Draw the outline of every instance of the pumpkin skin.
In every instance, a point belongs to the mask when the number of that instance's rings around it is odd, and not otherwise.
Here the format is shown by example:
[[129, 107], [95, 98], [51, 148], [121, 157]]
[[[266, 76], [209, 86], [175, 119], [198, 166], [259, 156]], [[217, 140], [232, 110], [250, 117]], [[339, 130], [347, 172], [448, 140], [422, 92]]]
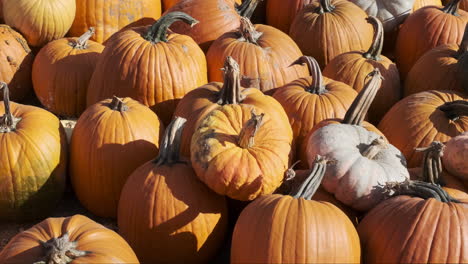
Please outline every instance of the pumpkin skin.
[[[167, 10], [179, 2], [181, 1], [179, 0], [162, 0], [163, 10], [165, 11]], [[236, 3], [240, 5], [243, 2], [240, 0], [235, 0]]]
[[[244, 201], [252, 200], [261, 195], [273, 193], [280, 185], [284, 177], [284, 173], [288, 168], [289, 155], [291, 151], [292, 133], [289, 123], [281, 121], [261, 108], [243, 104], [239, 105], [234, 104], [222, 106], [211, 112], [199, 123], [191, 141], [191, 157], [192, 165], [199, 179], [220, 195], [226, 195], [233, 199]], [[257, 122], [258, 129], [254, 130], [251, 117], [251, 111], [260, 114], [260, 126]], [[255, 144], [246, 144], [245, 141], [255, 138]], [[253, 119], [259, 116], [253, 115]]]
[[[17, 128], [6, 129], [4, 100], [0, 105], [0, 140], [1, 144], [0, 167], [0, 219], [19, 222], [44, 217], [51, 212], [61, 198], [65, 188], [65, 181], [67, 169], [67, 145], [65, 133], [58, 118], [46, 110], [32, 106], [10, 103], [10, 110]], [[7, 89], [4, 83], [0, 87]], [[8, 94], [3, 97], [8, 101]]]
[[[102, 100], [113, 96], [130, 97], [150, 107], [162, 120], [164, 124], [168, 124], [179, 101], [187, 92], [207, 83], [207, 69], [205, 55], [198, 46], [190, 37], [169, 32], [167, 37], [168, 43], [162, 40], [148, 41], [143, 36], [148, 32], [152, 30], [151, 26], [144, 26], [130, 29], [116, 34], [108, 42], [102, 54], [99, 59], [89, 85], [87, 99], [88, 106]], [[173, 18], [178, 14], [168, 14], [164, 19], [170, 23], [179, 18]], [[155, 38], [163, 38], [166, 36], [155, 36]], [[190, 20], [192, 24], [195, 22]]]
[[278, 0], [268, 0], [266, 8], [266, 16], [267, 24], [272, 26], [286, 33], [289, 33], [290, 27], [294, 18], [299, 11], [305, 6], [313, 2], [312, 0], [292, 0], [288, 1]]
[[413, 12], [426, 6], [442, 6], [442, 4], [441, 0], [415, 0], [414, 3], [413, 8]]
[[[7, 25], [0, 25], [0, 49], [4, 55], [1, 58], [0, 62], [2, 66], [0, 69], [0, 79], [8, 85], [11, 92], [11, 99], [14, 101], [20, 101], [26, 97], [30, 93], [32, 89], [31, 76], [32, 66], [34, 58], [32, 53], [24, 38], [17, 32], [12, 29]], [[0, 99], [4, 97], [0, 94]]]
[[429, 6], [418, 10], [406, 19], [401, 28], [398, 35], [395, 50], [396, 62], [402, 79], [405, 80], [410, 70], [422, 55], [433, 48], [445, 44], [460, 44], [462, 40], [463, 34], [465, 27], [468, 22], [468, 13], [462, 10], [455, 11], [458, 15], [452, 15], [454, 1], [444, 7], [452, 10], [447, 13], [437, 6]]
[[468, 0], [461, 0], [460, 3], [459, 8], [465, 11], [468, 11]]
[[86, 251], [85, 255], [75, 259], [72, 263], [125, 263], [132, 264], [139, 263], [135, 254], [125, 240], [113, 231], [101, 225], [82, 215], [75, 215], [70, 217], [48, 218], [27, 230], [20, 233], [11, 240], [0, 254], [0, 262], [5, 264], [24, 263], [34, 263], [43, 259], [45, 252], [40, 242], [46, 242], [55, 238], [61, 237], [67, 232], [69, 236], [69, 241], [76, 241], [76, 249], [80, 251]]
[[75, 17], [76, 5], [75, 0], [49, 0], [41, 1], [19, 0], [3, 0], [3, 9], [9, 11], [4, 13], [4, 19], [7, 24], [21, 32], [30, 46], [41, 47], [51, 41], [61, 38], [67, 33], [71, 26]]
[[468, 190], [468, 140], [468, 132], [464, 132], [448, 141], [445, 148], [444, 155], [442, 157], [443, 163], [446, 169], [454, 175], [464, 182]]
[[[368, 48], [372, 44], [373, 28], [366, 20], [367, 14], [361, 9], [354, 4], [347, 0], [320, 0], [312, 3], [303, 8], [296, 16], [291, 25], [289, 34], [293, 40], [297, 43], [304, 55], [311, 56], [317, 60], [322, 70], [328, 63], [328, 62], [341, 53], [357, 50], [363, 50]], [[324, 10], [323, 14], [319, 14], [320, 6]], [[340, 27], [330, 26], [339, 24]], [[330, 12], [326, 12], [325, 10], [331, 10]], [[335, 6], [332, 9], [331, 5]]]
[[[32, 77], [35, 93], [42, 104], [50, 111], [58, 115], [68, 117], [79, 117], [86, 107], [86, 91], [100, 54], [104, 48], [101, 44], [91, 41], [84, 40], [83, 45], [77, 43], [78, 38], [63, 38], [49, 43], [43, 48], [39, 52], [35, 59], [33, 66]], [[89, 30], [87, 36], [93, 35]]]
[[110, 36], [129, 24], [143, 18], [151, 18], [158, 19], [161, 15], [161, 0], [76, 0], [76, 17], [70, 29], [70, 36], [79, 37], [87, 31], [89, 27], [94, 27], [96, 30], [96, 34], [90, 39], [100, 43], [102, 43], [107, 40]]
[[136, 101], [129, 98], [118, 99], [118, 98], [105, 100], [89, 107], [80, 117], [76, 124], [71, 138], [70, 165], [71, 181], [76, 194], [82, 205], [97, 216], [116, 218], [117, 214], [117, 209], [121, 191], [128, 177], [135, 169], [155, 156], [159, 150], [159, 141], [164, 129], [158, 117], [148, 108]]
[[399, 149], [406, 158], [408, 162], [408, 168], [419, 167], [422, 161], [422, 154], [415, 152], [415, 148], [425, 147], [434, 141], [446, 142], [461, 133], [468, 130], [468, 116], [463, 116], [456, 120], [452, 121], [438, 108], [448, 102], [452, 102], [458, 100], [467, 100], [466, 95], [451, 91], [428, 91], [411, 95], [405, 98], [393, 106], [378, 125], [379, 130], [383, 132], [390, 143]]
[[246, 18], [241, 18], [241, 27], [236, 31], [232, 31], [224, 34], [211, 45], [207, 55], [209, 81], [214, 82], [219, 82], [223, 81], [223, 74], [219, 69], [222, 67], [226, 57], [230, 56], [238, 62], [240, 66], [242, 77], [241, 84], [245, 87], [259, 88], [262, 92], [266, 92], [290, 82], [294, 80], [308, 75], [306, 67], [296, 66], [290, 66], [295, 59], [303, 55], [300, 49], [288, 35], [270, 26], [264, 25], [252, 25], [250, 21]]

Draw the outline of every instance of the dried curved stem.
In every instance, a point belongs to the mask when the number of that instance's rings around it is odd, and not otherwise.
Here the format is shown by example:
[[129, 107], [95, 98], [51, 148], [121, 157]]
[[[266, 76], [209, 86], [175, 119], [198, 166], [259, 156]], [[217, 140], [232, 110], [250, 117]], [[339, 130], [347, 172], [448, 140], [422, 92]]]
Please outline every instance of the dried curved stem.
[[371, 59], [376, 61], [380, 60], [381, 53], [383, 48], [384, 38], [384, 33], [383, 26], [380, 20], [375, 17], [371, 16], [370, 15], [367, 19], [370, 23], [374, 25], [375, 30], [374, 37], [372, 44], [369, 50], [362, 55], [367, 59]]
[[440, 186], [425, 182], [420, 181], [416, 181], [406, 180], [405, 182], [401, 182], [397, 183], [393, 182], [391, 183], [387, 183], [384, 188], [384, 192], [387, 196], [392, 197], [402, 195], [406, 195], [410, 196], [419, 197], [423, 199], [428, 199], [433, 198], [441, 202], [460, 202], [453, 198], [444, 190]]
[[320, 4], [317, 11], [320, 14], [329, 13], [327, 12], [332, 12], [335, 8], [336, 7], [331, 4], [331, 0], [319, 0]]
[[452, 15], [459, 16], [458, 12], [460, 0], [452, 0], [446, 4], [442, 10], [444, 12]]
[[446, 117], [451, 120], [454, 121], [458, 120], [459, 118], [464, 116], [468, 116], [468, 101], [461, 100], [457, 100], [457, 101], [448, 102], [438, 107], [437, 109], [445, 113]]
[[256, 31], [254, 26], [248, 18], [242, 17], [241, 16], [240, 23], [239, 34], [241, 35], [241, 39], [253, 44], [258, 45], [257, 41], [263, 33]]
[[7, 133], [15, 130], [18, 123], [21, 119], [22, 118], [17, 118], [11, 113], [10, 104], [9, 93], [9, 89], [7, 84], [3, 82], [0, 82], [0, 90], [3, 89], [3, 100], [5, 112], [3, 116], [0, 117], [0, 133]]
[[327, 165], [330, 161], [324, 157], [317, 155], [314, 165], [309, 175], [301, 185], [297, 189], [292, 191], [290, 195], [297, 199], [299, 198], [303, 198], [307, 200], [311, 200], [313, 196], [319, 187], [322, 181], [325, 174], [326, 168]]
[[128, 106], [123, 102], [123, 99], [116, 96], [113, 96], [113, 98], [110, 104], [109, 103], [109, 108], [111, 108], [113, 110], [121, 112], [124, 112], [128, 110]]
[[46, 251], [45, 256], [45, 260], [39, 261], [33, 264], [67, 264], [72, 262], [78, 258], [84, 256], [92, 252], [82, 251], [77, 249], [77, 243], [69, 241], [69, 234], [65, 233], [62, 237], [58, 238], [54, 238], [49, 241], [45, 242], [40, 241], [42, 246]]
[[238, 104], [242, 102], [245, 97], [241, 94], [241, 82], [239, 65], [231, 56], [227, 56], [225, 61], [223, 70], [224, 72], [224, 81], [223, 86], [219, 94], [219, 98], [217, 103], [221, 105], [234, 104]]
[[317, 61], [313, 57], [309, 56], [302, 56], [295, 61], [290, 65], [299, 65], [306, 64], [311, 74], [312, 78], [312, 84], [307, 90], [312, 93], [319, 95], [324, 93], [327, 91], [325, 85], [324, 86], [323, 76], [319, 65]]
[[438, 141], [433, 141], [430, 146], [423, 148], [416, 148], [416, 152], [424, 152], [423, 164], [422, 169], [423, 169], [422, 176], [422, 180], [429, 183], [443, 185], [441, 176], [443, 169], [441, 157], [442, 157], [445, 146], [444, 144]]
[[181, 117], [175, 117], [166, 129], [165, 134], [160, 147], [160, 151], [157, 157], [154, 161], [156, 164], [156, 166], [166, 165], [170, 165], [181, 162], [180, 157], [180, 148], [182, 132], [184, 127], [187, 120]]
[[165, 15], [156, 21], [150, 28], [147, 32], [144, 38], [154, 44], [160, 42], [166, 42], [168, 41], [167, 37], [168, 29], [174, 22], [178, 21], [182, 21], [188, 24], [192, 27], [200, 22], [187, 14], [182, 12], [176, 11], [177, 12], [172, 12]]
[[87, 32], [86, 32], [81, 36], [73, 43], [70, 43], [71, 46], [75, 49], [86, 49], [88, 46], [88, 40], [94, 35], [95, 31], [94, 27], [90, 27]]
[[375, 156], [383, 149], [387, 148], [389, 146], [388, 145], [382, 137], [380, 137], [375, 139], [374, 139], [369, 146], [365, 149], [363, 151], [362, 155], [367, 158], [370, 159], [374, 159]]
[[259, 3], [260, 2], [264, 0], [244, 0], [241, 5], [235, 4], [236, 9], [240, 16], [243, 17], [250, 19]]
[[249, 148], [253, 147], [255, 143], [254, 139], [259, 129], [263, 123], [264, 113], [257, 115], [253, 109], [251, 113], [252, 115], [251, 119], [247, 121], [247, 122], [242, 129], [239, 136], [239, 141], [238, 143], [241, 148]]

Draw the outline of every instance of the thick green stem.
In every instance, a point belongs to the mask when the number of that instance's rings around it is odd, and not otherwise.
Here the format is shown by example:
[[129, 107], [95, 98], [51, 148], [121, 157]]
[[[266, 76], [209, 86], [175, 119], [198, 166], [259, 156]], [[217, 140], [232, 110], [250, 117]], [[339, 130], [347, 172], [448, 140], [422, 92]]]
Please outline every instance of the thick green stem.
[[443, 185], [442, 178], [441, 177], [443, 169], [441, 157], [443, 156], [444, 144], [438, 141], [433, 141], [430, 146], [423, 148], [416, 148], [416, 152], [424, 152], [424, 155], [422, 169], [423, 169], [422, 176], [422, 181], [427, 182], [433, 184]]
[[335, 8], [336, 7], [331, 4], [331, 0], [319, 0], [320, 4], [318, 10], [316, 11], [320, 14], [329, 13], [327, 12], [332, 12]]
[[88, 31], [86, 32], [81, 36], [74, 42], [73, 42], [69, 44], [75, 49], [86, 49], [88, 46], [88, 40], [94, 35], [95, 31], [94, 27], [90, 27]]
[[457, 100], [457, 101], [448, 102], [443, 105], [438, 107], [438, 110], [443, 111], [446, 116], [449, 120], [455, 121], [459, 119], [464, 116], [468, 116], [468, 101], [461, 100]]
[[180, 149], [182, 132], [184, 127], [187, 120], [181, 117], [175, 117], [166, 129], [165, 134], [160, 147], [160, 151], [157, 157], [154, 161], [157, 166], [166, 165], [171, 165], [177, 163], [181, 163], [180, 156]]
[[40, 241], [42, 246], [45, 251], [45, 259], [34, 263], [35, 264], [67, 264], [72, 262], [76, 259], [84, 256], [90, 253], [86, 251], [81, 251], [77, 249], [77, 242], [70, 242], [68, 233], [65, 233], [62, 237], [58, 238], [54, 238], [49, 241], [45, 242]]
[[459, 16], [458, 12], [460, 0], [452, 0], [446, 4], [442, 10], [444, 12], [448, 14], [455, 15], [455, 16]]
[[217, 103], [220, 105], [234, 104], [238, 104], [242, 102], [245, 97], [241, 94], [241, 82], [239, 65], [231, 56], [227, 56], [225, 61], [223, 70], [224, 72], [224, 81], [223, 86], [220, 91], [219, 96]]
[[11, 113], [10, 104], [9, 93], [9, 89], [7, 84], [3, 82], [0, 82], [0, 90], [3, 89], [3, 98], [4, 108], [5, 112], [3, 116], [0, 117], [0, 133], [7, 133], [15, 130], [18, 123], [21, 119], [22, 118], [17, 118]]
[[263, 123], [264, 113], [262, 113], [258, 115], [252, 110], [251, 115], [252, 113], [252, 116], [250, 120], [244, 125], [240, 133], [238, 143], [240, 147], [245, 149], [253, 147], [255, 143], [254, 139], [259, 130]]
[[309, 56], [302, 56], [292, 63], [292, 65], [299, 65], [306, 64], [311, 74], [312, 78], [312, 83], [310, 87], [308, 87], [307, 91], [311, 93], [319, 95], [324, 93], [327, 91], [325, 85], [324, 86], [323, 76], [320, 67], [318, 63], [313, 57]]
[[384, 33], [383, 26], [380, 20], [375, 17], [369, 15], [368, 20], [369, 22], [374, 25], [375, 30], [374, 37], [372, 44], [369, 50], [365, 53], [362, 55], [367, 59], [371, 59], [376, 61], [380, 60], [380, 58], [383, 46], [384, 40]]
[[260, 2], [264, 0], [244, 0], [241, 5], [235, 4], [237, 12], [238, 12], [241, 17], [244, 17], [250, 19], [259, 3]]
[[425, 182], [419, 181], [415, 181], [407, 180], [404, 182], [398, 182], [386, 183], [384, 188], [384, 192], [387, 196], [392, 197], [401, 195], [405, 195], [427, 199], [433, 198], [441, 202], [459, 202], [459, 201], [451, 197], [441, 186]]
[[200, 22], [185, 13], [176, 11], [177, 12], [172, 12], [165, 15], [156, 21], [150, 28], [147, 32], [144, 38], [154, 44], [162, 41], [165, 42], [169, 41], [167, 40], [168, 29], [174, 22], [178, 21], [182, 21], [188, 24], [193, 27], [195, 25]]
[[299, 198], [303, 198], [307, 200], [311, 200], [321, 183], [325, 174], [326, 167], [329, 162], [327, 159], [321, 156], [317, 155], [314, 166], [311, 171], [309, 175], [305, 180], [296, 190], [292, 190], [290, 195], [297, 199]]
[[109, 103], [109, 108], [111, 108], [113, 110], [121, 112], [124, 112], [128, 110], [128, 106], [123, 102], [123, 99], [116, 96], [113, 96], [113, 98], [110, 104]]
[[374, 139], [368, 147], [367, 145], [367, 148], [363, 150], [362, 155], [367, 158], [372, 160], [381, 150], [386, 148], [389, 146], [388, 145], [382, 137], [381, 137]]

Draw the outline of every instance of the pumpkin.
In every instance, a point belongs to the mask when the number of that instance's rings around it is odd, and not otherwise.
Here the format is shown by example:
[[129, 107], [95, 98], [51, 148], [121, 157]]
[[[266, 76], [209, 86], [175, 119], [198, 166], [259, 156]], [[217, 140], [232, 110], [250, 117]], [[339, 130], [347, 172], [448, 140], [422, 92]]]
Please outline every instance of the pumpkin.
[[101, 44], [88, 40], [94, 34], [94, 28], [90, 28], [89, 31], [79, 38], [65, 38], [53, 41], [40, 50], [35, 59], [33, 66], [32, 77], [35, 93], [42, 104], [50, 111], [60, 116], [73, 117], [79, 117], [86, 107], [86, 91], [100, 54], [104, 48]]
[[289, 33], [290, 27], [294, 18], [299, 11], [305, 6], [313, 2], [312, 0], [291, 0], [287, 1], [281, 0], [268, 0], [266, 8], [266, 18], [267, 24], [272, 26], [286, 33]]
[[291, 25], [289, 35], [298, 45], [304, 54], [315, 58], [322, 69], [328, 64], [328, 62], [338, 55], [350, 51], [367, 49], [372, 43], [373, 30], [371, 25], [366, 20], [367, 14], [359, 7], [347, 0], [322, 0], [315, 1], [303, 8], [295, 17]]
[[2, 66], [0, 69], [0, 80], [1, 80], [7, 83], [12, 93], [11, 99], [15, 101], [20, 101], [29, 95], [30, 91], [32, 90], [31, 75], [32, 66], [34, 58], [32, 53], [24, 38], [17, 32], [12, 29], [7, 25], [0, 25], [0, 50], [3, 54], [0, 61]]
[[280, 186], [284, 176], [284, 172], [288, 169], [289, 155], [291, 151], [292, 135], [289, 123], [281, 123], [276, 116], [268, 113], [264, 110], [251, 105], [239, 104], [223, 105], [210, 112], [204, 119], [199, 122], [191, 141], [191, 157], [192, 165], [199, 179], [218, 194], [227, 196], [233, 199], [244, 201], [253, 200], [259, 196], [272, 193]]
[[231, 250], [231, 263], [360, 263], [360, 250], [359, 239], [356, 230], [351, 222], [343, 212], [331, 203], [311, 200], [323, 177], [327, 166], [325, 159], [317, 159], [313, 170], [301, 186], [293, 190], [291, 196], [278, 194], [262, 196], [247, 206], [242, 212], [234, 228]]
[[468, 228], [468, 206], [464, 203], [451, 202], [450, 198], [440, 187], [428, 183], [406, 182], [389, 188], [398, 196], [387, 200], [381, 203], [365, 216], [358, 227], [359, 234], [363, 251], [363, 263], [468, 263]]
[[446, 142], [447, 141], [463, 132], [468, 130], [468, 113], [456, 112], [464, 108], [455, 102], [463, 99], [465, 104], [468, 103], [466, 95], [451, 91], [437, 91], [436, 90], [414, 94], [405, 98], [393, 106], [378, 125], [379, 130], [386, 136], [389, 142], [400, 150], [407, 159], [409, 169], [421, 165], [423, 154], [415, 152], [415, 148], [419, 148], [427, 146], [434, 141]]
[[465, 11], [468, 11], [468, 0], [461, 0], [460, 3], [460, 7], [459, 5], [460, 9], [461, 9]]
[[227, 207], [224, 197], [218, 196], [197, 179], [188, 159], [179, 156], [179, 151], [183, 127], [186, 120], [177, 116], [167, 128], [165, 134], [158, 157], [137, 168], [130, 176], [123, 189], [119, 205], [118, 216], [119, 231], [130, 244], [141, 261], [145, 263], [207, 263], [216, 253], [219, 246], [223, 241], [227, 226]]
[[468, 12], [458, 9], [459, 0], [452, 0], [442, 8], [435, 6], [431, 6], [418, 10], [406, 19], [401, 28], [398, 35], [395, 50], [396, 62], [402, 78], [404, 81], [411, 69], [420, 57], [425, 53], [435, 47], [445, 44], [460, 44], [462, 40], [463, 34], [465, 27], [468, 22]]
[[383, 78], [381, 87], [378, 92], [369, 110], [368, 117], [371, 123], [376, 124], [380, 121], [383, 116], [394, 104], [400, 100], [401, 96], [401, 91], [399, 73], [395, 64], [389, 59], [381, 54], [384, 34], [381, 21], [374, 17], [369, 17], [370, 21], [376, 28], [372, 45], [367, 52], [357, 51], [348, 52], [337, 56], [329, 62], [325, 68], [323, 74], [331, 79], [345, 83], [352, 87], [359, 92], [365, 87], [366, 81], [368, 81], [367, 75], [375, 68], [378, 68]]
[[220, 70], [227, 56], [230, 56], [239, 63], [242, 76], [241, 84], [245, 87], [250, 87], [257, 88], [264, 92], [270, 91], [274, 89], [301, 77], [307, 76], [307, 70], [302, 66], [290, 66], [294, 60], [302, 55], [300, 49], [288, 35], [272, 27], [264, 25], [253, 25], [248, 18], [241, 17], [239, 29], [224, 34], [219, 38], [213, 42], [208, 51], [207, 56], [209, 79], [212, 82], [219, 82], [223, 80], [223, 76]]
[[[296, 64], [304, 63], [308, 65], [310, 72], [312, 76], [299, 79], [277, 89], [273, 96], [282, 105], [286, 112], [293, 130], [293, 135], [297, 150], [304, 148], [303, 141], [312, 128], [325, 119], [336, 118], [343, 118], [357, 94], [351, 87], [343, 83], [322, 76], [318, 63], [314, 58], [304, 56], [295, 61]], [[300, 164], [304, 168], [306, 164]], [[305, 162], [305, 159], [300, 158]]]
[[442, 4], [441, 0], [415, 0], [414, 3], [413, 8], [413, 12], [424, 7], [429, 6], [442, 6]]
[[94, 214], [104, 217], [116, 218], [119, 198], [122, 188], [130, 174], [141, 165], [152, 158], [158, 153], [160, 137], [164, 131], [163, 126], [156, 115], [147, 107], [130, 98], [115, 98], [107, 99], [91, 106], [81, 115], [76, 124], [72, 135], [71, 142], [70, 172], [72, 185], [78, 198], [82, 205]]
[[30, 46], [41, 47], [51, 41], [61, 38], [67, 33], [71, 26], [75, 17], [75, 13], [76, 7], [75, 0], [47, 0], [41, 1], [19, 0], [3, 0], [3, 10], [8, 10], [8, 12], [3, 12], [5, 23], [18, 30], [25, 38]]
[[58, 118], [46, 110], [32, 106], [17, 104], [9, 101], [9, 91], [6, 83], [0, 83], [0, 89], [3, 89], [3, 104], [0, 108], [0, 158], [0, 202], [0, 219], [19, 222], [43, 217], [52, 211], [64, 192], [67, 160], [67, 146], [65, 133]]
[[456, 90], [462, 92], [464, 91], [464, 87], [462, 81], [463, 76], [468, 74], [468, 70], [464, 70], [463, 61], [468, 59], [468, 23], [465, 28], [465, 33], [461, 45], [453, 44], [447, 44], [439, 46], [425, 53], [416, 63], [411, 69], [405, 81], [404, 92], [406, 96], [423, 91], [436, 90]]
[[[181, 0], [162, 0], [163, 9], [166, 10], [167, 10], [179, 2]], [[235, 0], [236, 3], [240, 5], [243, 2], [240, 0]]]
[[[223, 69], [224, 73], [224, 83], [214, 82], [204, 85], [191, 91], [181, 100], [176, 109], [174, 115], [188, 119], [183, 132], [181, 151], [182, 155], [190, 157], [190, 144], [192, 136], [196, 129], [198, 123], [209, 113], [218, 107], [223, 105], [236, 104], [242, 104], [253, 105], [262, 109], [267, 113], [277, 118], [280, 126], [289, 126], [288, 117], [279, 103], [274, 99], [269, 96], [264, 95], [260, 90], [254, 88], [248, 89], [241, 87], [241, 82], [240, 69], [238, 64], [231, 56], [226, 57]], [[287, 136], [292, 138], [292, 132], [289, 128]]]
[[459, 135], [458, 135], [447, 142], [443, 157], [442, 156], [443, 163], [446, 169], [455, 176], [464, 182], [468, 190], [468, 161], [468, 132], [465, 132]]
[[121, 32], [110, 39], [98, 61], [88, 88], [87, 101], [88, 106], [102, 100], [113, 96], [130, 97], [152, 108], [162, 120], [164, 124], [168, 124], [180, 98], [193, 89], [207, 83], [207, 71], [205, 55], [198, 46], [190, 37], [173, 33], [167, 28], [178, 19], [190, 24], [194, 24], [198, 22], [184, 13], [174, 12], [165, 15], [152, 25], [134, 28]]
[[132, 264], [139, 263], [137, 258], [127, 242], [115, 232], [97, 223], [85, 216], [81, 215], [75, 215], [70, 217], [48, 218], [15, 236], [6, 246], [0, 254], [0, 262], [5, 264], [24, 263], [113, 263]]
[[76, 0], [76, 17], [70, 29], [70, 35], [77, 37], [85, 33], [89, 27], [93, 27], [96, 29], [96, 33], [91, 39], [99, 43], [103, 43], [105, 41], [113, 34], [129, 24], [143, 18], [151, 18], [158, 19], [161, 14], [161, 0]]

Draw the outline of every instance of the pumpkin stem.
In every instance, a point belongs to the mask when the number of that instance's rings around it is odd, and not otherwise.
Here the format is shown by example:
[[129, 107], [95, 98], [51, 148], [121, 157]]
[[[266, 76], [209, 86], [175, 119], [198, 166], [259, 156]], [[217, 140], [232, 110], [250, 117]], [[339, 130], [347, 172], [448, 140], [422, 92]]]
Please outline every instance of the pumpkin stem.
[[364, 58], [369, 59], [375, 60], [376, 61], [380, 60], [381, 53], [383, 48], [384, 38], [384, 33], [383, 26], [381, 22], [378, 18], [371, 16], [370, 15], [367, 19], [370, 23], [374, 25], [375, 31], [373, 41], [371, 46], [367, 52], [363, 54]]
[[246, 149], [246, 148], [250, 148], [254, 146], [254, 139], [259, 129], [262, 125], [263, 123], [264, 113], [257, 115], [253, 109], [251, 112], [252, 117], [246, 123], [243, 127], [240, 133], [238, 143], [240, 147]]
[[468, 101], [460, 100], [455, 100], [457, 101], [447, 102], [437, 108], [437, 109], [445, 113], [446, 117], [451, 120], [454, 121], [458, 120], [459, 118], [464, 116], [468, 116]]
[[418, 152], [424, 152], [424, 155], [422, 169], [423, 169], [422, 176], [422, 181], [427, 182], [432, 184], [436, 184], [443, 185], [441, 176], [443, 169], [441, 157], [443, 156], [443, 152], [445, 145], [438, 141], [433, 141], [430, 146], [423, 148], [416, 148], [415, 150]]
[[67, 264], [73, 262], [77, 258], [84, 256], [92, 252], [83, 251], [76, 249], [77, 245], [77, 242], [71, 242], [69, 239], [69, 234], [65, 233], [62, 237], [58, 238], [54, 238], [46, 242], [40, 241], [43, 248], [46, 252], [45, 257], [45, 261], [39, 261], [33, 264]]
[[332, 12], [335, 8], [335, 6], [331, 4], [331, 0], [319, 0], [320, 4], [317, 11], [319, 14], [323, 14], [328, 12]]
[[309, 175], [301, 185], [295, 190], [293, 189], [290, 195], [297, 199], [302, 198], [307, 200], [311, 200], [321, 183], [325, 174], [327, 164], [331, 162], [324, 157], [317, 155], [314, 165]]
[[294, 170], [294, 167], [302, 161], [299, 160], [297, 161], [291, 165], [285, 173], [285, 178], [284, 180], [286, 181], [290, 181], [295, 178], [296, 174]]
[[166, 129], [165, 134], [160, 147], [160, 151], [157, 157], [154, 161], [156, 164], [156, 166], [167, 165], [171, 165], [177, 163], [181, 163], [180, 158], [180, 149], [182, 132], [184, 127], [187, 120], [181, 117], [175, 117]]
[[389, 197], [404, 195], [419, 197], [423, 199], [428, 199], [433, 198], [441, 202], [453, 202], [458, 203], [459, 201], [451, 197], [441, 186], [425, 182], [419, 181], [407, 180], [403, 182], [393, 182], [387, 183], [384, 187], [384, 193]]
[[452, 0], [446, 4], [442, 10], [445, 13], [450, 14], [455, 16], [459, 16], [458, 12], [460, 0]]
[[224, 72], [224, 81], [222, 89], [220, 91], [219, 98], [217, 103], [221, 105], [233, 104], [237, 104], [241, 103], [244, 97], [241, 93], [241, 86], [240, 71], [238, 63], [230, 56], [227, 56], [224, 64], [224, 68], [220, 69]]
[[247, 42], [253, 44], [258, 45], [257, 41], [263, 33], [261, 32], [256, 31], [254, 26], [248, 18], [242, 17], [241, 17], [240, 21], [240, 25], [239, 32], [241, 39], [241, 41], [245, 40]]
[[176, 11], [177, 12], [172, 12], [165, 15], [156, 21], [149, 29], [144, 37], [148, 41], [149, 41], [153, 44], [163, 41], [164, 42], [168, 42], [167, 36], [168, 32], [168, 28], [176, 21], [182, 21], [188, 24], [192, 27], [200, 22], [187, 14], [182, 12]]
[[121, 112], [124, 112], [128, 110], [128, 106], [123, 102], [123, 99], [116, 96], [113, 96], [113, 98], [110, 104], [109, 103], [109, 108], [111, 108], [113, 110]]
[[319, 95], [324, 93], [327, 91], [324, 84], [323, 77], [320, 67], [317, 61], [313, 57], [309, 56], [302, 56], [295, 61], [290, 65], [301, 65], [306, 64], [311, 74], [312, 78], [312, 84], [307, 90], [308, 92]]
[[14, 117], [12, 113], [11, 114], [9, 95], [9, 89], [7, 84], [3, 82], [0, 82], [0, 90], [3, 89], [3, 98], [5, 113], [4, 115], [0, 117], [0, 133], [7, 133], [15, 130], [18, 123], [21, 119], [22, 118], [18, 118]]
[[372, 160], [381, 150], [387, 148], [388, 146], [384, 139], [381, 137], [374, 139], [367, 148], [366, 148], [362, 151], [362, 155], [367, 158]]
[[235, 7], [240, 16], [243, 17], [250, 19], [251, 19], [252, 16], [259, 2], [264, 1], [262, 0], [244, 0], [241, 5], [235, 3]]
[[379, 69], [375, 68], [372, 72], [368, 74], [366, 78], [370, 76], [372, 77], [365, 87], [359, 93], [346, 113], [344, 118], [342, 122], [344, 124], [356, 125], [360, 126], [364, 120], [371, 105], [377, 94], [377, 93], [381, 86], [383, 77], [382, 76]]
[[88, 40], [94, 35], [95, 31], [94, 27], [90, 27], [87, 32], [86, 32], [77, 39], [74, 43], [70, 41], [70, 45], [75, 49], [86, 49], [88, 46]]

